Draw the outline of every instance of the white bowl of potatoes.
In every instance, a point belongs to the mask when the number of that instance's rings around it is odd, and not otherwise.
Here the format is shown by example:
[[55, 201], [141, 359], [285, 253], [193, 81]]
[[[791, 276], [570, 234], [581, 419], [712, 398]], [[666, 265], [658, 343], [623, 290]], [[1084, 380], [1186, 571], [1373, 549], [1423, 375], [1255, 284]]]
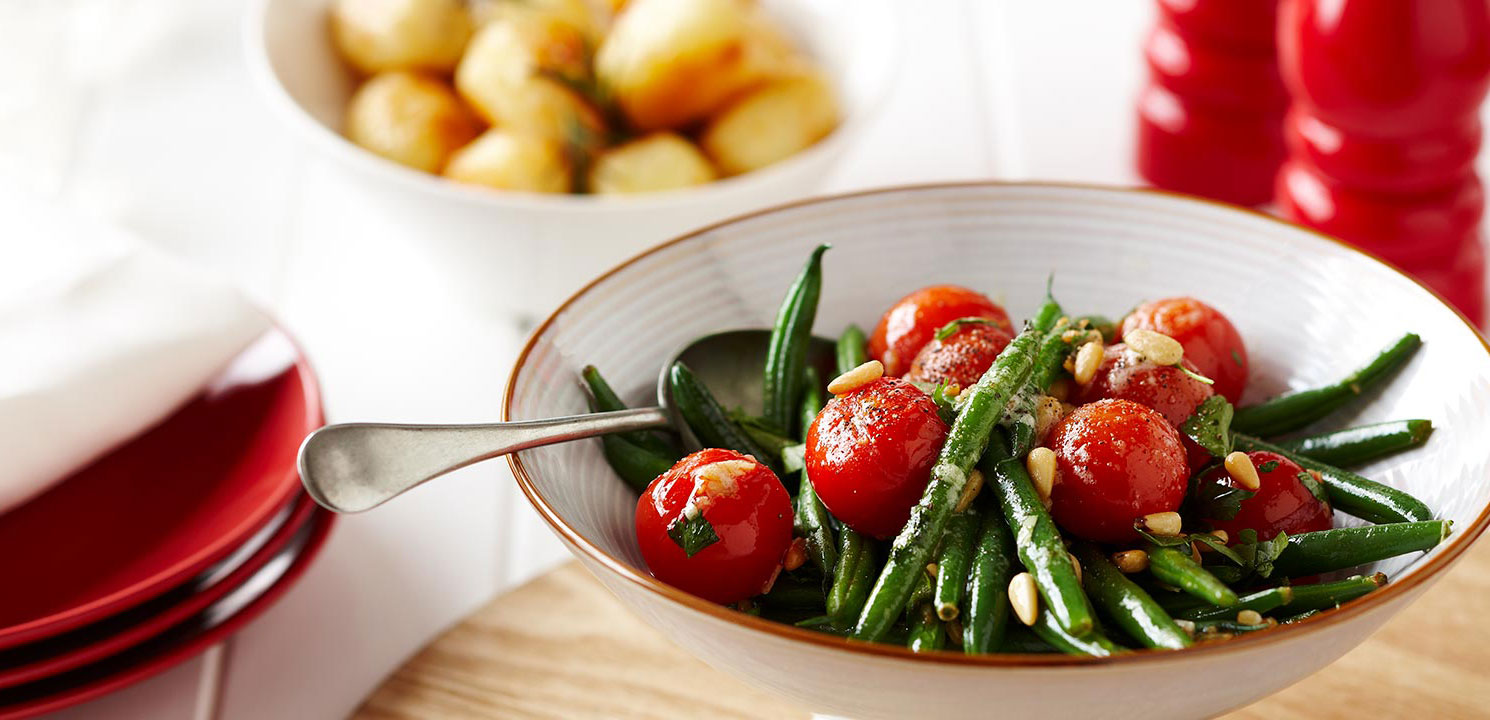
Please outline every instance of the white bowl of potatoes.
[[588, 277], [658, 241], [704, 224], [814, 193], [858, 126], [871, 115], [894, 75], [898, 42], [891, 0], [258, 0], [249, 11], [245, 38], [252, 65], [270, 102], [312, 147], [338, 161], [377, 200], [368, 206], [430, 251], [452, 275], [452, 283], [499, 310], [532, 317], [546, 312]]

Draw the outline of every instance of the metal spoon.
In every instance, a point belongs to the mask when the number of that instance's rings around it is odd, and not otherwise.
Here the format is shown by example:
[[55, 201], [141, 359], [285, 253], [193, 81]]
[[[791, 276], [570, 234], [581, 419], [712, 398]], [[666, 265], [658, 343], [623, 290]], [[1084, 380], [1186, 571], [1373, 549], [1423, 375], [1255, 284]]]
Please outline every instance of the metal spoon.
[[[427, 481], [470, 464], [535, 447], [619, 432], [673, 427], [680, 431], [689, 450], [700, 447], [673, 404], [667, 373], [676, 360], [686, 363], [724, 406], [760, 411], [764, 364], [771, 331], [754, 329], [720, 332], [698, 338], [675, 353], [662, 366], [657, 387], [658, 407], [520, 422], [459, 425], [428, 425], [353, 423], [330, 425], [310, 433], [301, 447], [298, 460], [301, 478], [308, 492], [320, 505], [336, 512], [353, 513], [371, 509]], [[833, 365], [833, 343], [815, 337], [809, 348], [809, 362], [830, 378]]]

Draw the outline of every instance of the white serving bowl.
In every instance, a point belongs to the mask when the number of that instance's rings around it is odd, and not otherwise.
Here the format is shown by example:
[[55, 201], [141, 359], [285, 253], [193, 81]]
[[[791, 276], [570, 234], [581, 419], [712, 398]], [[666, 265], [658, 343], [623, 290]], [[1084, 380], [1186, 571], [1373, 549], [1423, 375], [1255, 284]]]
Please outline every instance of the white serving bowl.
[[1119, 314], [1146, 298], [1193, 294], [1226, 311], [1246, 340], [1253, 367], [1247, 401], [1339, 377], [1408, 329], [1422, 334], [1424, 347], [1389, 387], [1341, 423], [1425, 417], [1438, 427], [1427, 448], [1380, 462], [1366, 474], [1411, 492], [1456, 525], [1454, 535], [1430, 553], [1377, 563], [1392, 583], [1347, 607], [1283, 628], [1178, 652], [1140, 652], [1109, 659], [1056, 656], [913, 654], [903, 648], [856, 643], [743, 615], [664, 585], [647, 574], [633, 536], [634, 494], [612, 475], [595, 440], [524, 451], [509, 460], [527, 498], [586, 567], [638, 615], [711, 665], [826, 714], [854, 717], [1189, 718], [1210, 716], [1256, 700], [1312, 674], [1356, 645], [1429, 587], [1490, 523], [1490, 447], [1490, 347], [1463, 318], [1410, 278], [1341, 243], [1257, 213], [1163, 193], [1086, 187], [989, 183], [909, 187], [812, 200], [734, 219], [659, 246], [607, 273], [570, 299], [534, 333], [509, 382], [503, 419], [522, 420], [580, 413], [587, 407], [577, 373], [592, 362], [634, 403], [650, 401], [658, 366], [677, 345], [719, 328], [770, 325], [780, 299], [812, 246], [830, 241], [816, 331], [831, 336], [851, 322], [869, 328], [888, 305], [914, 287], [950, 282], [988, 290], [1017, 317], [1033, 312], [1053, 271], [1057, 297], [1069, 311]]
[[828, 74], [837, 90], [843, 121], [833, 133], [810, 148], [765, 169], [691, 189], [634, 196], [578, 196], [510, 192], [459, 184], [391, 162], [352, 144], [340, 134], [344, 110], [357, 82], [331, 44], [328, 14], [332, 0], [256, 0], [249, 6], [244, 39], [256, 81], [273, 107], [311, 148], [338, 161], [376, 197], [377, 208], [440, 261], [453, 281], [474, 300], [502, 310], [542, 317], [586, 280], [652, 244], [720, 218], [814, 194], [851, 139], [877, 108], [895, 74], [898, 37], [892, 0], [759, 0]]

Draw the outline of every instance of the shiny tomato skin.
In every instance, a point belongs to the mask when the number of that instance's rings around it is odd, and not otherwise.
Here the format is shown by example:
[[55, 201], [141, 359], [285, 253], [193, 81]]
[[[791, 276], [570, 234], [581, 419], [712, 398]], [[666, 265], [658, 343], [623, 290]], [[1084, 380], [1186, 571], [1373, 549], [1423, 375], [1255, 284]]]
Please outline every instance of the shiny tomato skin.
[[1148, 302], [1138, 307], [1123, 320], [1121, 334], [1136, 328], [1146, 328], [1172, 337], [1184, 347], [1185, 356], [1199, 373], [1215, 380], [1214, 391], [1234, 404], [1239, 402], [1245, 389], [1248, 373], [1248, 355], [1243, 340], [1231, 322], [1216, 309], [1192, 297], [1175, 297]]
[[[711, 601], [727, 605], [760, 594], [776, 574], [793, 536], [793, 517], [790, 496], [775, 473], [753, 458], [727, 449], [705, 449], [686, 456], [651, 483], [639, 499], [636, 511], [636, 532], [642, 555], [653, 575], [664, 582]], [[682, 515], [691, 497], [697, 496], [695, 505], [720, 538], [690, 557], [668, 534], [669, 527]], [[707, 479], [711, 476], [730, 478], [732, 488]]]
[[1139, 538], [1133, 526], [1135, 520], [1149, 514], [1177, 510], [1186, 494], [1188, 474], [1185, 452], [1177, 431], [1155, 410], [1125, 399], [1105, 399], [1078, 407], [1053, 429], [1046, 443], [1057, 455], [1057, 469], [1051, 497], [1053, 518], [1063, 529], [1077, 536], [1099, 542], [1126, 542]]
[[881, 378], [830, 400], [809, 428], [806, 444], [806, 469], [817, 495], [836, 518], [860, 533], [883, 539], [896, 535], [906, 523], [912, 506], [919, 500], [949, 429], [929, 396], [904, 379]]
[[880, 360], [886, 368], [886, 374], [897, 377], [906, 373], [917, 354], [933, 338], [936, 331], [951, 321], [965, 317], [989, 318], [1006, 330], [1013, 330], [1007, 311], [983, 294], [961, 286], [939, 285], [922, 288], [902, 298], [884, 314], [870, 336], [867, 351], [870, 358]]
[[[1092, 381], [1081, 387], [1075, 399], [1076, 403], [1087, 403], [1106, 398], [1129, 400], [1158, 411], [1177, 430], [1205, 400], [1216, 393], [1211, 386], [1172, 366], [1161, 366], [1128, 350], [1124, 343], [1107, 346], [1103, 361]], [[1191, 469], [1198, 469], [1211, 461], [1212, 455], [1181, 433]], [[1197, 370], [1188, 359], [1182, 359], [1182, 365], [1193, 371]]]
[[970, 387], [977, 382], [1012, 340], [1012, 334], [998, 325], [969, 324], [963, 326], [954, 334], [944, 340], [934, 339], [923, 347], [916, 357], [905, 377], [914, 382], [955, 384], [962, 388]]
[[[1252, 452], [1247, 454], [1259, 471], [1259, 489], [1254, 496], [1241, 502], [1238, 514], [1232, 520], [1211, 520], [1212, 528], [1226, 531], [1232, 544], [1237, 542], [1241, 530], [1252, 529], [1256, 531], [1260, 540], [1273, 539], [1280, 531], [1290, 535], [1329, 529], [1333, 526], [1333, 513], [1331, 507], [1314, 496], [1297, 476], [1305, 470], [1285, 457], [1269, 452]], [[1207, 473], [1205, 477], [1232, 487], [1237, 486], [1223, 468], [1219, 467]]]

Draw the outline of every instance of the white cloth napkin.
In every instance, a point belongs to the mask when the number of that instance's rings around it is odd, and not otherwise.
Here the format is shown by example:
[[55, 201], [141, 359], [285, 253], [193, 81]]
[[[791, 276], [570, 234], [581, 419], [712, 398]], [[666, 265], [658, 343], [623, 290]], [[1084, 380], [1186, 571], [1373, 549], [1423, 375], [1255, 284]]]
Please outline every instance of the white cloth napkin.
[[0, 384], [0, 514], [19, 505], [111, 449], [161, 421], [193, 395], [247, 345], [267, 329], [269, 320], [235, 290], [140, 242], [126, 232], [80, 217], [49, 201], [0, 185]]

